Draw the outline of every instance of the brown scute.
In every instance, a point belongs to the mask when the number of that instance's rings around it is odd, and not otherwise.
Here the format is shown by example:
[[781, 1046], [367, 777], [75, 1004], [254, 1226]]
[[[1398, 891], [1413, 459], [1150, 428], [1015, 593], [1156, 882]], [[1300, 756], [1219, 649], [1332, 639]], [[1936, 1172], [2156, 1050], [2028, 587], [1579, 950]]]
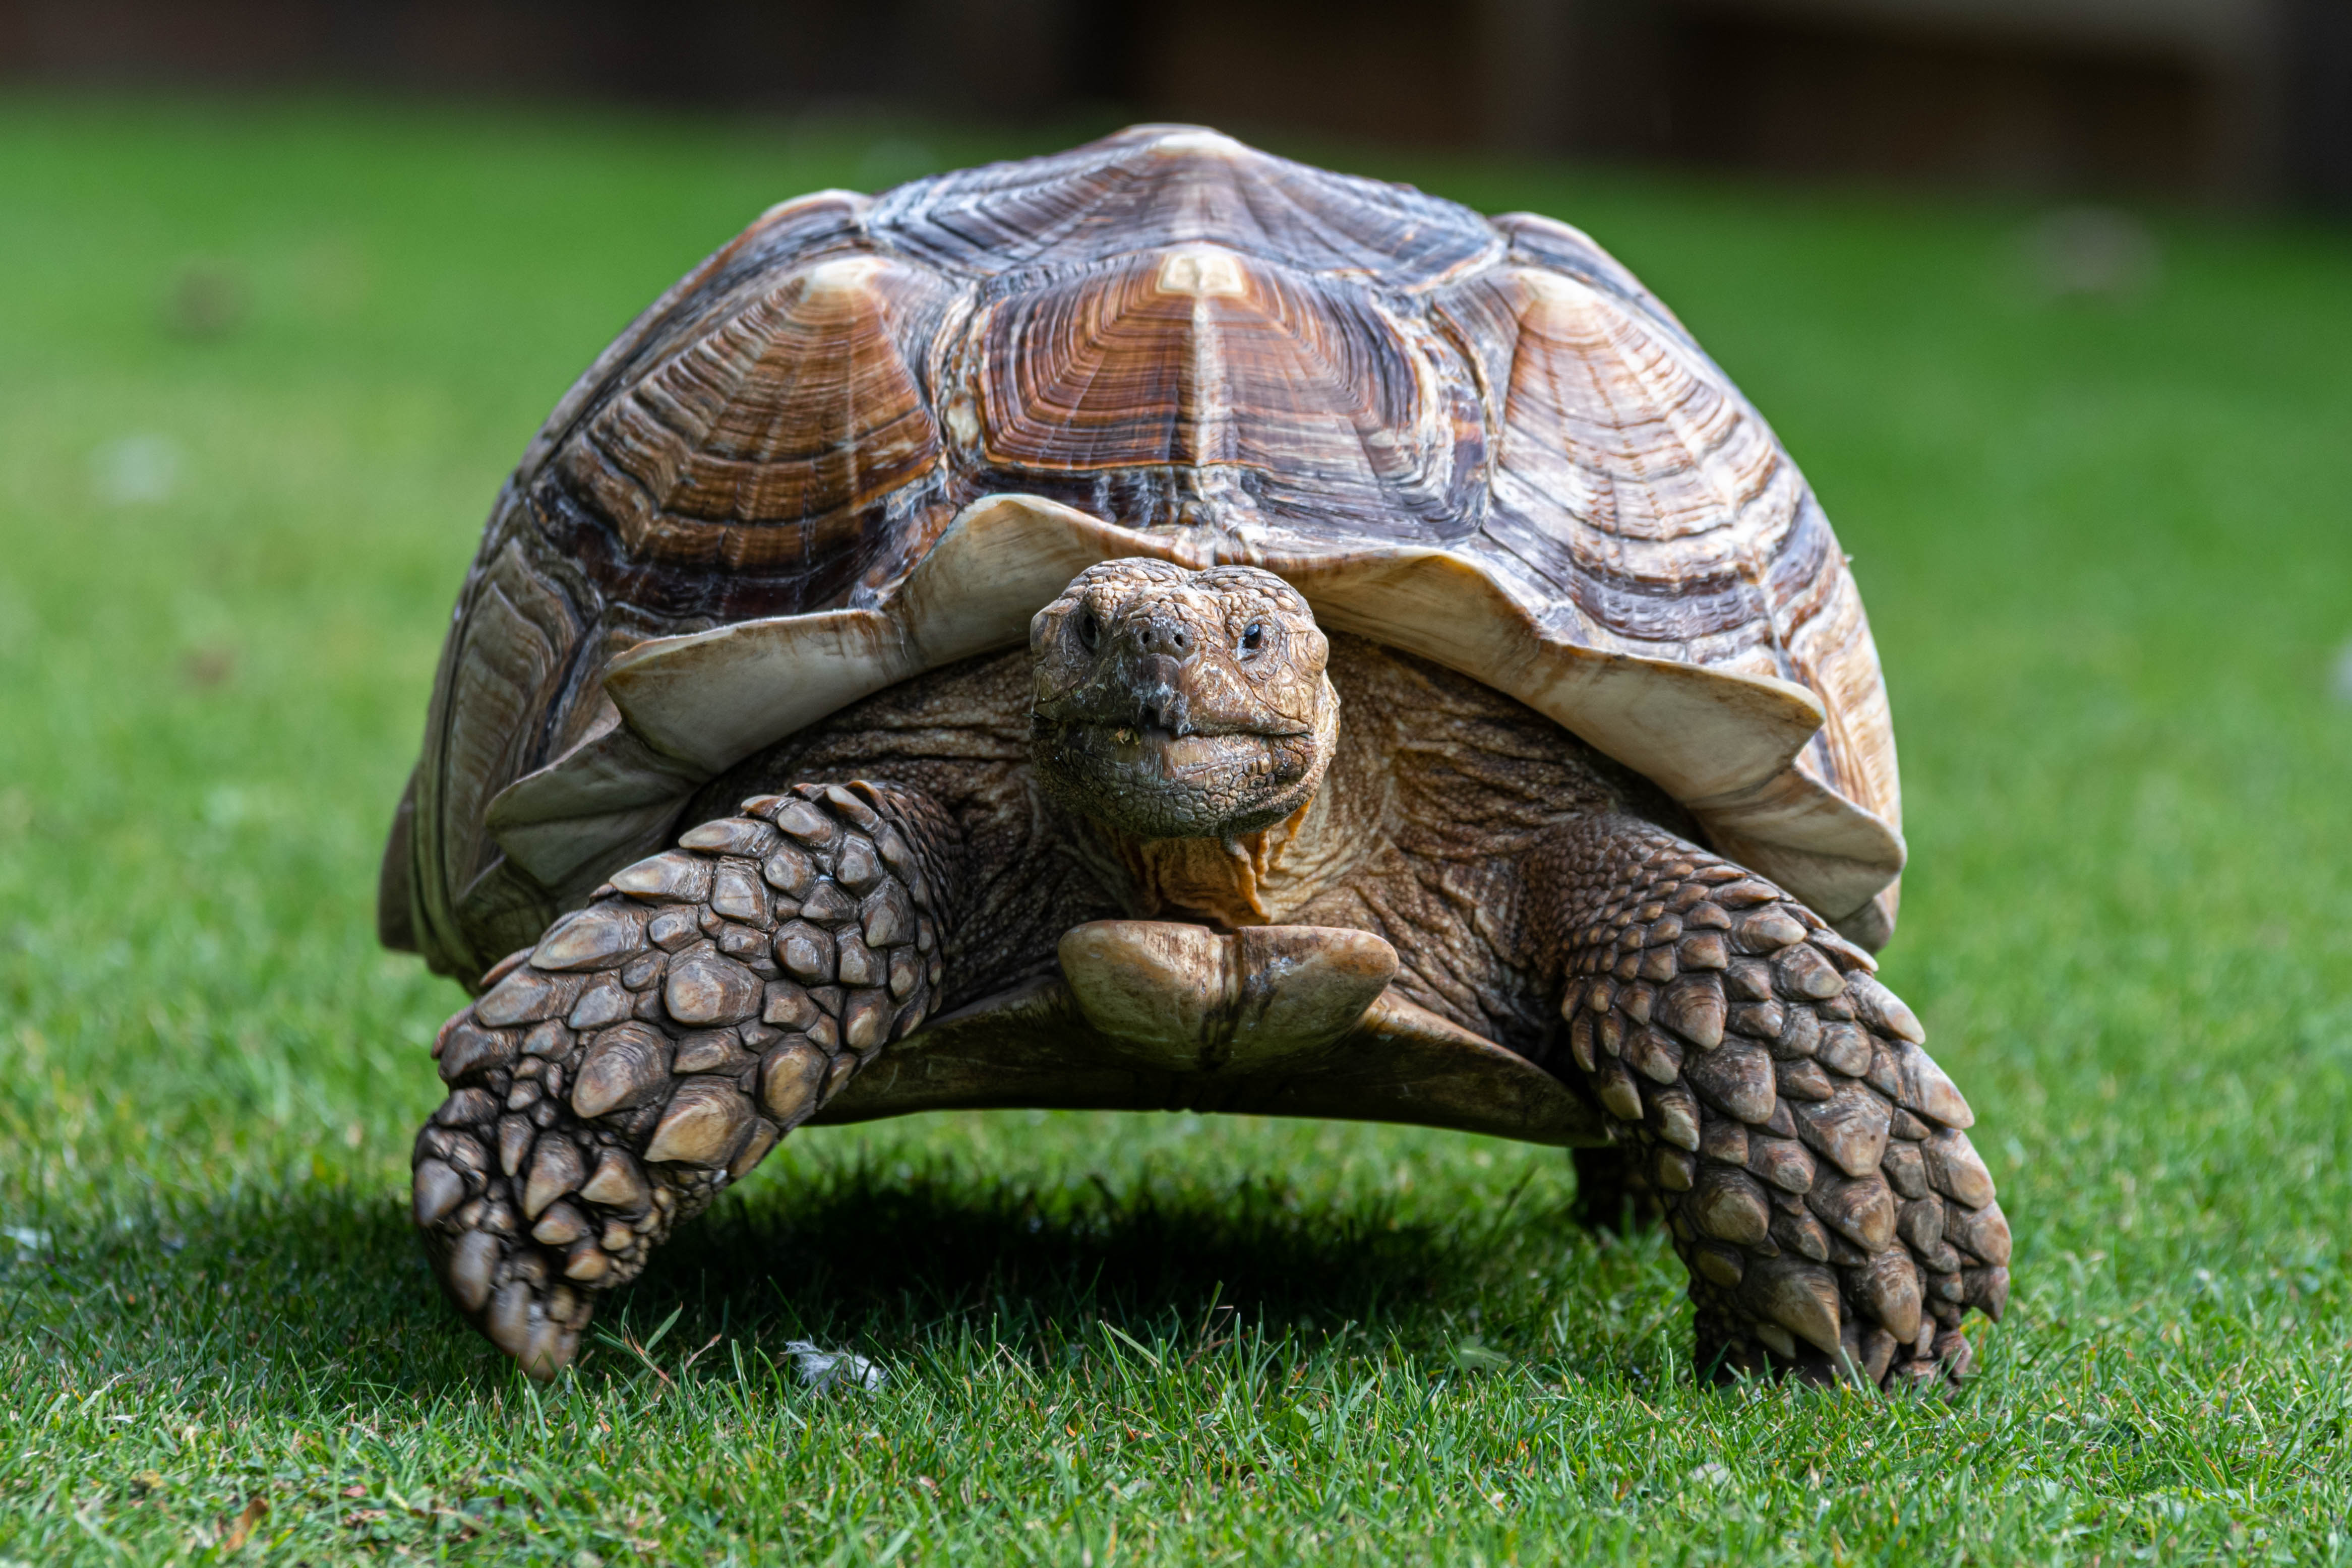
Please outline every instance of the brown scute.
[[591, 495], [558, 472], [541, 478], [522, 505], [544, 551], [568, 563], [596, 587], [607, 605], [609, 647], [590, 662], [599, 674], [605, 659], [641, 640], [751, 618], [840, 608], [861, 580], [875, 574], [894, 581], [925, 552], [953, 515], [929, 479], [889, 495], [866, 511], [840, 511], [795, 526], [807, 536], [803, 558], [777, 563], [759, 574], [717, 562], [699, 566], [639, 555], [631, 550]]
[[950, 286], [921, 269], [851, 252], [789, 272], [745, 300], [608, 404], [562, 455], [563, 470], [613, 521], [632, 555], [681, 564], [764, 574], [807, 562], [824, 534], [811, 524], [837, 513], [854, 513], [919, 478], [940, 460], [940, 435], [895, 330], [902, 320], [920, 320]]
[[567, 668], [586, 631], [580, 610], [562, 583], [533, 559], [520, 540], [492, 538], [465, 586], [427, 721], [425, 747], [415, 775], [415, 807], [408, 826], [420, 897], [412, 905], [413, 930], [428, 959], [443, 959], [456, 949], [466, 959], [447, 965], [468, 979], [497, 952], [478, 951], [462, 929], [457, 905], [480, 877], [493, 868], [499, 852], [483, 829], [485, 812], [499, 790], [541, 760], [537, 750], [546, 714], [561, 704]]
[[854, 193], [833, 190], [810, 193], [776, 204], [668, 289], [601, 353], [558, 404], [519, 466], [517, 479], [528, 483], [559, 442], [572, 435], [584, 411], [593, 409], [614, 385], [643, 366], [659, 362], [702, 331], [713, 300], [729, 298], [748, 283], [755, 286], [781, 267], [856, 243], [869, 200]]
[[[1670, 579], [1669, 564], [1736, 582], [1756, 543], [1759, 522], [1786, 530], [1796, 508], [1788, 489], [1787, 461], [1759, 421], [1706, 361], [1645, 317], [1600, 291], [1552, 274], [1511, 270], [1462, 288], [1465, 305], [1490, 297], [1502, 318], [1473, 322], [1451, 298], [1439, 305], [1485, 353], [1503, 393], [1501, 468], [1528, 487], [1513, 510], [1547, 533], [1557, 531], [1580, 575], [1602, 566], [1596, 546], [1620, 541], [1622, 581], [1629, 586], [1661, 585]], [[1747, 515], [1760, 503], [1771, 503], [1769, 518]], [[1535, 509], [1544, 501], [1558, 509], [1551, 518]]]
[[1332, 284], [1211, 245], [1141, 253], [1127, 264], [996, 299], [973, 333], [985, 459], [999, 469], [1045, 473], [1166, 466], [1238, 467], [1295, 481], [1303, 475], [1332, 498], [1370, 511], [1384, 490], [1432, 488], [1421, 470], [1452, 464], [1452, 440], [1430, 441], [1422, 427], [1420, 351], [1358, 286]]
[[898, 188], [876, 199], [868, 225], [899, 248], [960, 272], [992, 276], [1042, 267], [1080, 268], [1132, 252], [1207, 240], [1296, 268], [1349, 274], [1387, 289], [1419, 289], [1488, 260], [1502, 249], [1495, 231], [1470, 211], [1412, 188], [1330, 173], [1269, 155], [1201, 127], [1143, 124], [1059, 155], [945, 174]]
[[1689, 335], [1671, 309], [1583, 230], [1565, 222], [1538, 214], [1517, 213], [1497, 216], [1490, 221], [1510, 244], [1513, 260], [1566, 275], [1619, 299], [1688, 342]]
[[1899, 826], [1892, 735], [1875, 651], [1849, 573], [1818, 503], [1765, 422], [1666, 313], [1622, 271], [1562, 278], [1556, 270], [1501, 268], [1444, 291], [1435, 306], [1503, 396], [1492, 511], [1483, 531], [1538, 576], [1540, 592], [1574, 608], [1578, 640], [1612, 650], [1675, 658], [1796, 680], [1822, 694], [1831, 722], [1807, 755], [1814, 775]]

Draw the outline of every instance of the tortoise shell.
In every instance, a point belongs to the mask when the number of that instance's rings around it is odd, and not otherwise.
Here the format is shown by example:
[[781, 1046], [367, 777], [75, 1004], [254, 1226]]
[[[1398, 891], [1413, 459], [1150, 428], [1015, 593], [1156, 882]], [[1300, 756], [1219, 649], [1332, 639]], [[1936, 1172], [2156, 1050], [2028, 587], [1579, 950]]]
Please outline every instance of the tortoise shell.
[[1301, 588], [1323, 621], [1442, 661], [1530, 703], [1680, 799], [1721, 850], [1778, 879], [1855, 939], [1875, 947], [1891, 932], [1902, 857], [1896, 761], [1880, 668], [1853, 577], [1822, 508], [1771, 431], [1664, 305], [1580, 230], [1532, 214], [1489, 218], [1411, 188], [1314, 170], [1193, 127], [1143, 126], [1066, 153], [926, 178], [875, 197], [825, 191], [775, 206], [653, 304], [563, 397], [500, 494], [455, 612], [418, 763], [387, 851], [379, 916], [385, 939], [468, 981], [620, 866], [666, 841], [693, 789], [756, 750], [886, 684], [1024, 638], [1029, 616], [1087, 563], [1129, 554], [1265, 566]]

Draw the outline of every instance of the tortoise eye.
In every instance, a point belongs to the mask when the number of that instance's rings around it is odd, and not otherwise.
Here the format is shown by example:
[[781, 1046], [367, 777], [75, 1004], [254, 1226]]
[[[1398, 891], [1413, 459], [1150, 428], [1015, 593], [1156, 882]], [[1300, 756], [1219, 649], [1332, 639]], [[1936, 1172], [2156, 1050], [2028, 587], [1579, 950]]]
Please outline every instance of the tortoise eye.
[[1247, 658], [1261, 650], [1265, 642], [1265, 629], [1262, 622], [1254, 621], [1244, 630], [1239, 646], [1243, 657]]
[[1083, 647], [1091, 652], [1098, 647], [1101, 636], [1100, 624], [1093, 609], [1089, 607], [1082, 611], [1077, 625], [1077, 635]]

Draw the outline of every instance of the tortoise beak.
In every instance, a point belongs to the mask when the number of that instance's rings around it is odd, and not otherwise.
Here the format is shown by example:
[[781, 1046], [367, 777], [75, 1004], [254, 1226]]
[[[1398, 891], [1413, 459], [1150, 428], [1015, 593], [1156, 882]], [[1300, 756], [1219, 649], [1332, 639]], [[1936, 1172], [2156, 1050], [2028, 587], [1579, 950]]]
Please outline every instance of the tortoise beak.
[[1192, 704], [1187, 689], [1188, 661], [1153, 653], [1131, 663], [1125, 685], [1136, 703], [1136, 716], [1141, 727], [1181, 737], [1191, 732]]

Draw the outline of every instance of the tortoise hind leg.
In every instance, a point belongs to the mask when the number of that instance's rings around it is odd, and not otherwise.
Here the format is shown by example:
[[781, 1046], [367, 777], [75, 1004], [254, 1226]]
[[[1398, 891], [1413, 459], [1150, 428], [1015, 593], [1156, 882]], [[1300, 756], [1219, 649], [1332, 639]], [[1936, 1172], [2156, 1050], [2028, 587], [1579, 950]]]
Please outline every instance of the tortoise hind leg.
[[538, 943], [493, 970], [485, 994], [445, 1026], [434, 1048], [451, 1092], [415, 1142], [413, 1212], [446, 1291], [479, 1330], [536, 1377], [551, 1377], [573, 1357], [595, 1296], [635, 1279], [655, 1246], [755, 1164], [882, 1047], [921, 1024], [943, 973], [939, 927], [953, 830], [924, 798], [902, 788], [862, 784], [808, 786], [745, 802], [742, 816], [708, 823], [684, 835], [677, 848], [631, 866]]
[[1562, 1009], [1576, 1065], [1658, 1194], [1696, 1307], [1697, 1363], [1718, 1379], [1746, 1371], [1790, 1371], [1824, 1379], [1845, 1368], [1874, 1383], [1960, 1377], [1971, 1365], [1959, 1321], [1970, 1305], [1997, 1319], [2007, 1299], [2010, 1237], [1989, 1175], [1964, 1132], [1974, 1118], [1957, 1089], [1922, 1049], [1917, 1020], [1874, 978], [1872, 960], [1769, 882], [1645, 821], [1609, 816], [1582, 824], [1557, 847], [1557, 933], [1566, 969]]

